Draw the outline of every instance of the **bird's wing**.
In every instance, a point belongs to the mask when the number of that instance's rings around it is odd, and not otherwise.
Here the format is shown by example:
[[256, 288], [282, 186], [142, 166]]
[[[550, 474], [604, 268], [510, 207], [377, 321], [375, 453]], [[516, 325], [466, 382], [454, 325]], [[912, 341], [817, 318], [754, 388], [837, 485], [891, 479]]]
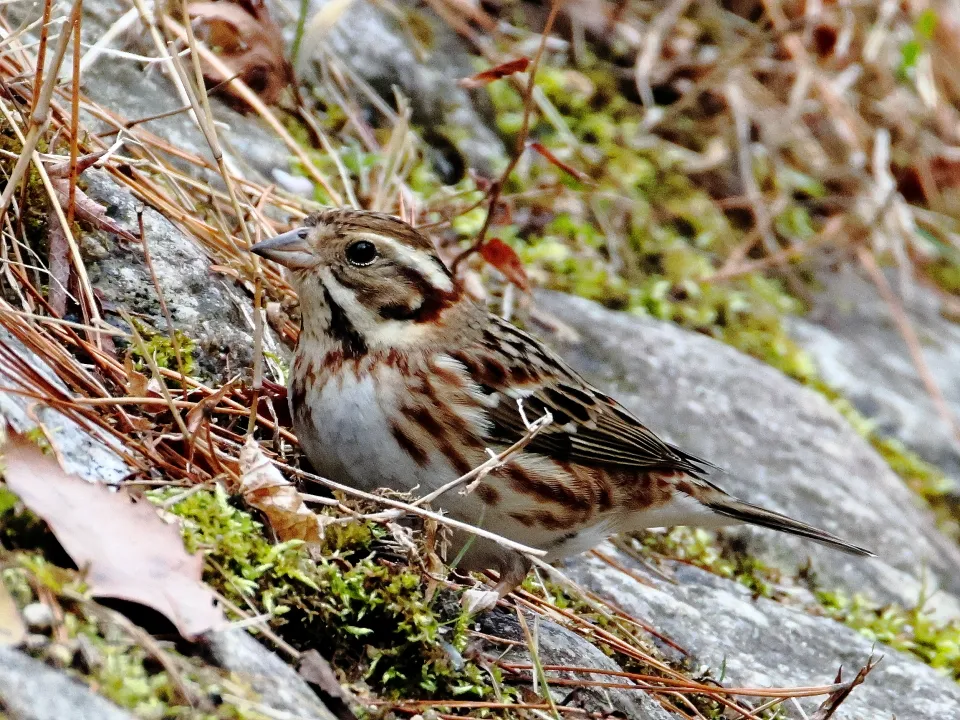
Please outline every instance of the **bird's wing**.
[[488, 397], [488, 415], [492, 424], [490, 440], [510, 444], [521, 438], [527, 430], [516, 400], [521, 400], [527, 421], [532, 422], [549, 410], [554, 421], [536, 436], [526, 449], [559, 459], [589, 465], [628, 467], [639, 470], [683, 471], [698, 477], [710, 465], [664, 442], [619, 403], [591, 386], [539, 341], [503, 320], [492, 316], [482, 338], [466, 348], [451, 354], [454, 359], [462, 363], [473, 380]]

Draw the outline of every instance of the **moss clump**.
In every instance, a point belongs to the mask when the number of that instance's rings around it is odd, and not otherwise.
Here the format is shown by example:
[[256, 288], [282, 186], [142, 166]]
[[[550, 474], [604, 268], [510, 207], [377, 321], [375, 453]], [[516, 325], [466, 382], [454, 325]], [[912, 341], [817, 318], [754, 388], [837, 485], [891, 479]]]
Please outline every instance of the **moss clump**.
[[[14, 195], [18, 211], [14, 227], [22, 228], [24, 236], [31, 248], [41, 257], [45, 257], [47, 252], [47, 223], [50, 210], [49, 199], [38, 170], [31, 163], [22, 181], [20, 191]], [[4, 118], [0, 117], [0, 150], [6, 152], [0, 154], [0, 178], [8, 179], [17, 161], [17, 159], [6, 154], [19, 155], [22, 151], [22, 145], [11, 128], [6, 123]], [[46, 141], [41, 141], [37, 148], [43, 153], [48, 150]]]
[[941, 622], [936, 620], [923, 610], [923, 602], [913, 608], [905, 608], [896, 604], [880, 605], [860, 594], [849, 595], [841, 591], [831, 591], [818, 590], [815, 594], [826, 615], [855, 629], [866, 637], [912, 655], [934, 668], [948, 675], [956, 681], [960, 681], [960, 621]]
[[650, 532], [635, 536], [643, 550], [699, 567], [719, 576], [734, 580], [747, 587], [758, 597], [778, 598], [777, 586], [784, 581], [782, 573], [758, 559], [732, 547], [718, 542], [715, 534], [701, 528], [677, 527], [665, 532]]
[[[81, 574], [52, 565], [39, 552], [0, 552], [0, 581], [19, 608], [41, 601], [36, 592], [38, 587], [46, 590], [44, 603], [56, 598], [59, 614], [54, 627], [45, 630], [34, 628], [26, 651], [35, 658], [62, 669], [108, 699], [146, 720], [266, 720], [267, 716], [252, 710], [258, 698], [250, 689], [232, 680], [227, 673], [209, 666], [200, 659], [185, 656], [166, 643], [151, 643], [150, 647], [142, 645], [124, 627], [112, 621], [111, 614], [89, 601]], [[157, 651], [165, 655], [165, 664], [158, 662]], [[175, 668], [175, 680], [167, 668]], [[223, 696], [232, 696], [236, 701], [226, 700]]]
[[[445, 603], [443, 592], [428, 600], [423, 593], [423, 579], [419, 568], [381, 559], [376, 548], [385, 531], [379, 526], [359, 521], [329, 526], [323, 547], [311, 555], [300, 541], [273, 544], [264, 536], [262, 526], [247, 512], [235, 506], [222, 489], [191, 494], [170, 509], [182, 518], [187, 549], [204, 552], [208, 561], [205, 580], [238, 605], [271, 614], [277, 631], [294, 646], [317, 648], [341, 670], [348, 682], [365, 682], [385, 695], [408, 698], [433, 696], [483, 698], [491, 691], [484, 671], [459, 657], [466, 644], [464, 621], [456, 602]], [[156, 493], [157, 499], [170, 495], [166, 491]]]
[[960, 621], [938, 621], [923, 609], [924, 603], [922, 598], [914, 608], [905, 608], [897, 604], [882, 605], [861, 594], [850, 595], [842, 590], [829, 590], [819, 587], [814, 574], [807, 568], [800, 571], [796, 577], [789, 577], [762, 562], [718, 541], [713, 533], [701, 529], [675, 528], [665, 533], [649, 533], [637, 537], [639, 546], [645, 551], [695, 565], [722, 577], [733, 579], [747, 587], [758, 596], [778, 598], [778, 588], [785, 584], [806, 585], [813, 593], [817, 604], [807, 604], [805, 608], [810, 613], [829, 617], [850, 627], [871, 639], [912, 655], [960, 682]]
[[154, 359], [159, 367], [179, 372], [181, 369], [178, 365], [177, 350], [178, 345], [183, 374], [193, 377], [197, 371], [197, 365], [195, 357], [196, 347], [195, 342], [179, 329], [174, 329], [175, 344], [168, 333], [158, 331], [142, 322], [134, 321], [137, 331], [144, 340], [142, 349], [136, 342], [130, 346], [130, 351], [135, 363], [135, 368], [139, 371], [149, 371], [149, 365], [145, 356], [147, 354]]
[[954, 253], [954, 259], [951, 261], [945, 259], [929, 265], [925, 268], [930, 277], [944, 290], [954, 295], [960, 296], [960, 253]]

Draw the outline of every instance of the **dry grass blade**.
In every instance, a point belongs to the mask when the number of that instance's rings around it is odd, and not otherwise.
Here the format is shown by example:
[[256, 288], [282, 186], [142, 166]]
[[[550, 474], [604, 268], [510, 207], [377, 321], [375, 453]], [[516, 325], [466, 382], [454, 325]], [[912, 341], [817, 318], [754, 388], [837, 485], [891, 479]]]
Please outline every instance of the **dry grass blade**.
[[[858, 672], [855, 678], [831, 693], [830, 697], [826, 699], [810, 720], [829, 720], [854, 689], [863, 682], [876, 665], [882, 660], [882, 656], [875, 661], [872, 655], [865, 664]], [[842, 671], [838, 671], [836, 682], [840, 684]]]
[[873, 253], [865, 247], [858, 247], [857, 257], [888, 307], [892, 318], [907, 346], [918, 375], [932, 400], [939, 414], [954, 436], [960, 442], [960, 423], [945, 399], [941, 390], [926, 361], [919, 338], [908, 315], [901, 302], [894, 292], [879, 266]]
[[23, 143], [23, 148], [0, 197], [0, 221], [4, 218], [14, 193], [18, 189], [30, 163], [42, 134], [50, 120], [50, 105], [60, 68], [73, 32], [73, 24], [78, 21], [82, 0], [75, 0], [69, 22], [63, 25], [53, 57], [52, 65], [45, 78], [40, 74], [43, 68], [39, 64], [36, 71], [43, 82], [39, 92], [34, 97], [34, 104], [31, 111], [29, 128]]

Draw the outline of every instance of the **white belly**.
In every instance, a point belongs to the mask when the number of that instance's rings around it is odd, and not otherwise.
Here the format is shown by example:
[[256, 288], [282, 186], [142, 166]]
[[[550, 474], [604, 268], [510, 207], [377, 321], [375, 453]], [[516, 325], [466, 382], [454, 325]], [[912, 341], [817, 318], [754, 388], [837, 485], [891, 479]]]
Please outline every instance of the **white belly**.
[[318, 390], [308, 391], [305, 399], [310, 411], [308, 415], [294, 413], [295, 427], [302, 446], [318, 473], [335, 481], [369, 491], [384, 487], [407, 492], [419, 485], [417, 493], [422, 495], [458, 476], [450, 463], [438, 453], [432, 453], [427, 463], [421, 466], [397, 442], [391, 433], [391, 419], [398, 412], [396, 399], [388, 389], [395, 384], [387, 382], [374, 382], [375, 378], [368, 375], [359, 379], [348, 371]]

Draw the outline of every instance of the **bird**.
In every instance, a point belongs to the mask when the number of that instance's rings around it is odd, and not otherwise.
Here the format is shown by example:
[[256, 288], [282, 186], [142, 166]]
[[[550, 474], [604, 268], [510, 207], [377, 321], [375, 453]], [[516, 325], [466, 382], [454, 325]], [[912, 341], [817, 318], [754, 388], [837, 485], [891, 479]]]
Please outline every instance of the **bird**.
[[[288, 394], [294, 429], [305, 455], [320, 476], [367, 492], [386, 488], [423, 497], [438, 491], [528, 435], [531, 418], [551, 417], [521, 451], [506, 458], [469, 491], [460, 488], [431, 499], [431, 505], [454, 519], [543, 552], [543, 560], [551, 563], [586, 551], [616, 534], [679, 525], [713, 528], [744, 523], [792, 534], [862, 557], [873, 553], [823, 530], [731, 496], [709, 478], [716, 466], [664, 441], [620, 403], [586, 381], [544, 343], [475, 302], [440, 258], [429, 236], [396, 216], [363, 210], [334, 208], [310, 214], [296, 228], [252, 246], [251, 251], [286, 268], [301, 305], [301, 328], [293, 358]], [[502, 598], [521, 584], [532, 566], [530, 556], [490, 538], [455, 529], [447, 554], [462, 571], [498, 571], [496, 597]]]

